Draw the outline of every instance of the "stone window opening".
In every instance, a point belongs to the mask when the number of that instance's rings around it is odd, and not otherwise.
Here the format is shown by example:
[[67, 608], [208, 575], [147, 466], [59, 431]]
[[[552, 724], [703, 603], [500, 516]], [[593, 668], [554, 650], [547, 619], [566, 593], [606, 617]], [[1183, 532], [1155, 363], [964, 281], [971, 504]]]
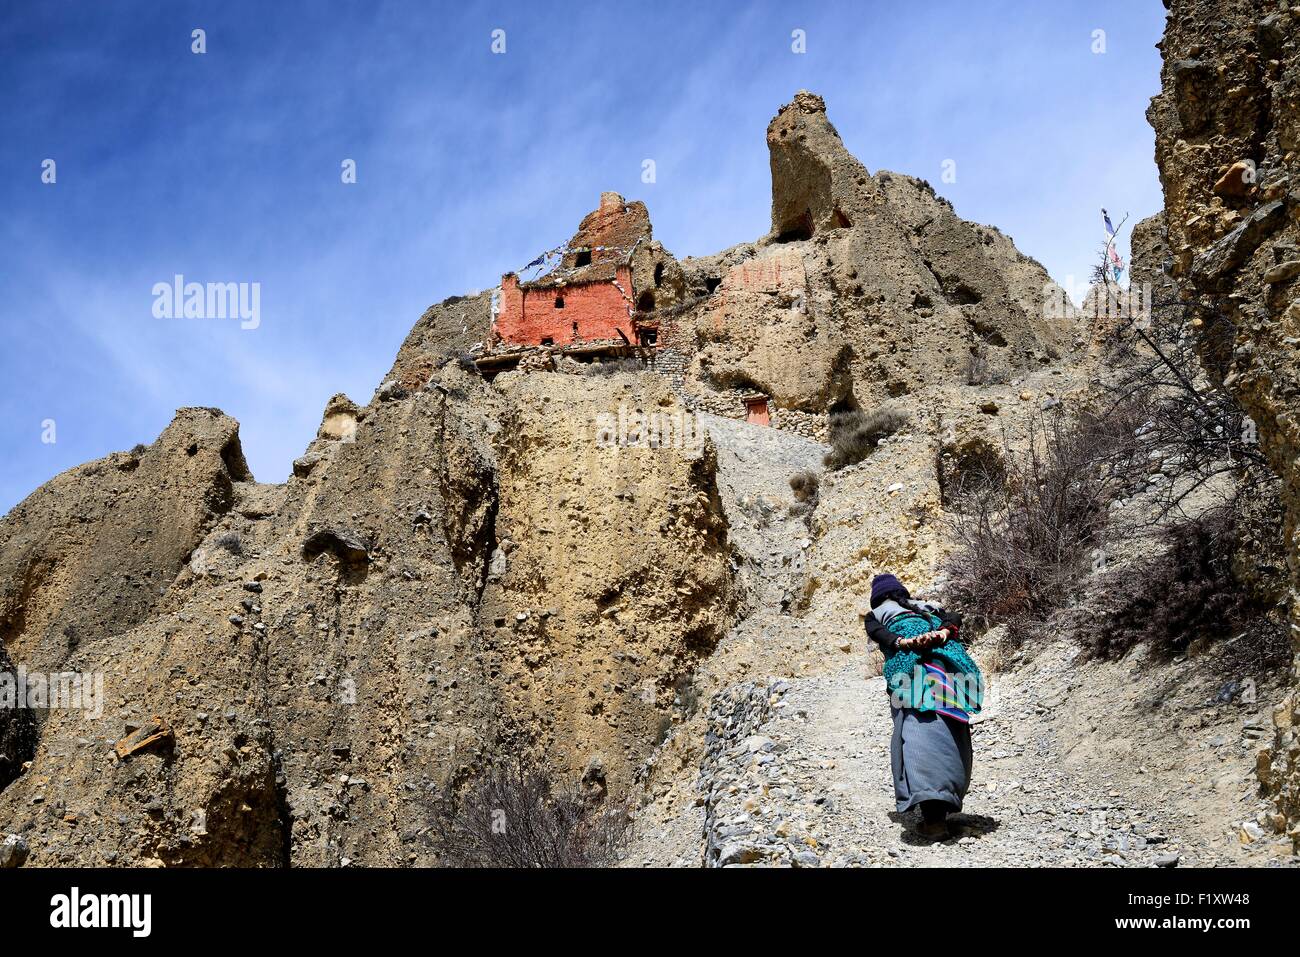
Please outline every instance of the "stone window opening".
[[638, 298], [637, 305], [637, 309], [642, 312], [652, 312], [655, 308], [655, 298], [652, 292], [646, 291]]
[[557, 295], [554, 301], [554, 307], [557, 309], [563, 309], [565, 306], [565, 301], [563, 295]]
[[653, 277], [653, 283], [656, 288], [660, 287], [662, 283], [664, 271], [664, 263], [658, 262], [655, 267]]
[[645, 329], [640, 331], [639, 335], [640, 345], [648, 347], [657, 345], [657, 330], [649, 329]]
[[576, 251], [575, 258], [575, 267], [581, 267], [590, 265], [592, 261], [592, 252], [588, 249]]
[[554, 346], [554, 341], [553, 337], [542, 337], [540, 344], [543, 346]]

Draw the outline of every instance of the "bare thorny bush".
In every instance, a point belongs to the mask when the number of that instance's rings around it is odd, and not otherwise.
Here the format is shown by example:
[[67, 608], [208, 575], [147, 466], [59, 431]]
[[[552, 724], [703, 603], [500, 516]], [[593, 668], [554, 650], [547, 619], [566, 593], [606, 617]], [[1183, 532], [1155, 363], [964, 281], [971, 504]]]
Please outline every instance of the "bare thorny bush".
[[[987, 623], [1006, 623], [1010, 639], [1018, 642], [1087, 590], [1090, 573], [1105, 569], [1107, 554], [1125, 541], [1144, 539], [1156, 552], [1127, 569], [1124, 576], [1103, 577], [1097, 617], [1124, 621], [1089, 642], [1092, 653], [1111, 656], [1146, 638], [1173, 652], [1214, 626], [1241, 627], [1267, 610], [1243, 594], [1225, 557], [1241, 546], [1241, 505], [1249, 497], [1276, 496], [1276, 480], [1255, 442], [1254, 425], [1219, 383], [1231, 354], [1232, 328], [1224, 319], [1194, 313], [1192, 305], [1173, 301], [1147, 304], [1147, 309], [1119, 317], [1108, 338], [1107, 379], [1099, 384], [1089, 405], [1069, 414], [1059, 407], [1032, 420], [1024, 448], [1007, 450], [996, 475], [969, 477], [952, 524], [958, 546], [947, 566], [950, 598]], [[1154, 614], [1179, 626], [1132, 627], [1142, 614]], [[1197, 611], [1163, 609], [1166, 601], [1190, 602]], [[1140, 494], [1140, 507], [1124, 507]]]
[[1113, 375], [1101, 384], [1101, 414], [1124, 405], [1140, 404], [1147, 410], [1140, 437], [1150, 456], [1173, 462], [1172, 474], [1183, 481], [1172, 481], [1158, 498], [1157, 520], [1162, 522], [1179, 512], [1185, 499], [1221, 475], [1232, 477], [1232, 496], [1250, 493], [1259, 485], [1277, 480], [1258, 446], [1255, 425], [1221, 384], [1230, 362], [1235, 330], [1228, 319], [1179, 300], [1153, 301], [1137, 315], [1124, 316], [1108, 340], [1106, 363]]
[[440, 792], [433, 805], [431, 834], [441, 863], [451, 867], [494, 868], [579, 868], [612, 866], [617, 860], [619, 850], [631, 838], [632, 816], [629, 806], [607, 802], [602, 791], [588, 791], [576, 783], [561, 783], [564, 779], [540, 762], [516, 758], [485, 770], [462, 789], [449, 785]]
[[1103, 544], [1110, 504], [1126, 492], [1132, 480], [1132, 467], [1140, 449], [1133, 441], [1133, 421], [1140, 417], [1137, 407], [1124, 407], [1105, 417], [1086, 411], [1071, 417], [1058, 406], [1031, 419], [1024, 451], [1008, 451], [996, 473], [967, 477], [963, 487], [974, 489], [960, 500], [952, 525], [957, 547], [947, 566], [950, 597], [968, 612], [991, 623], [1004, 622], [1014, 634], [1048, 617], [1070, 595], [1087, 555]]
[[[1139, 642], [1148, 642], [1156, 653], [1167, 658], [1184, 653], [1199, 638], [1220, 638], [1241, 652], [1240, 670], [1245, 673], [1282, 666], [1290, 660], [1290, 649], [1285, 627], [1267, 619], [1268, 601], [1235, 583], [1232, 569], [1233, 557], [1242, 546], [1242, 525], [1230, 507], [1218, 506], [1200, 514], [1193, 520], [1171, 523], [1158, 533], [1160, 547], [1152, 554], [1141, 557], [1132, 566], [1107, 575], [1101, 585], [1107, 597], [1093, 628], [1087, 620], [1077, 630], [1089, 652], [1097, 657], [1118, 658]], [[1252, 640], [1237, 645], [1246, 636]]]
[[814, 472], [805, 470], [797, 472], [789, 478], [789, 484], [795, 499], [791, 505], [788, 514], [792, 517], [802, 517], [806, 524], [810, 524], [812, 513], [816, 509], [820, 496], [820, 476]]

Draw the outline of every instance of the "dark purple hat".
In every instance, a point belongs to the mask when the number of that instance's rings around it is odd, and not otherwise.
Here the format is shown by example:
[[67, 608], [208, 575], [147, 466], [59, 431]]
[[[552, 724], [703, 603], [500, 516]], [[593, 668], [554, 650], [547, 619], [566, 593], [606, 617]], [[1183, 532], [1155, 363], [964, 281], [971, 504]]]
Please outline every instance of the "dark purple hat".
[[900, 591], [910, 599], [910, 595], [897, 577], [889, 573], [874, 575], [871, 588], [871, 607], [874, 608], [892, 592]]

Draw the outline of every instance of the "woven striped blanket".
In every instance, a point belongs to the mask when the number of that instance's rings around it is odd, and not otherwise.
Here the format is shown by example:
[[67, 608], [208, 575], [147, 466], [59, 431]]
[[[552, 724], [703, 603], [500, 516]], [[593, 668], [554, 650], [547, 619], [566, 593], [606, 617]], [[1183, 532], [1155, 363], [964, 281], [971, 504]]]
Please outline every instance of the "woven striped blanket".
[[[944, 645], [921, 652], [899, 651], [886, 660], [884, 670], [887, 690], [895, 706], [922, 711], [933, 711], [967, 724], [972, 716], [980, 711], [983, 700], [983, 679], [978, 667], [959, 640], [950, 639]], [[942, 621], [935, 615], [907, 610], [892, 614], [885, 623], [890, 632], [901, 638], [913, 637], [942, 628]]]

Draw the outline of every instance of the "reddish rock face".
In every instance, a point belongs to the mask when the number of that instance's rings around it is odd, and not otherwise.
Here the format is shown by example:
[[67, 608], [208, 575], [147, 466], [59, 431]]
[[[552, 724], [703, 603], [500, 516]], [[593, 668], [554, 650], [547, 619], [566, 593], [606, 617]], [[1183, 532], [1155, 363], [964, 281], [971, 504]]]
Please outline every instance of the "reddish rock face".
[[[646, 205], [640, 201], [628, 202], [617, 192], [604, 192], [601, 196], [599, 208], [583, 218], [575, 235], [569, 242], [570, 253], [563, 259], [562, 268], [566, 270], [577, 270], [576, 279], [610, 279], [614, 274], [615, 266], [623, 264], [638, 244], [651, 239], [651, 225]], [[580, 255], [583, 249], [589, 251], [589, 259]]]

